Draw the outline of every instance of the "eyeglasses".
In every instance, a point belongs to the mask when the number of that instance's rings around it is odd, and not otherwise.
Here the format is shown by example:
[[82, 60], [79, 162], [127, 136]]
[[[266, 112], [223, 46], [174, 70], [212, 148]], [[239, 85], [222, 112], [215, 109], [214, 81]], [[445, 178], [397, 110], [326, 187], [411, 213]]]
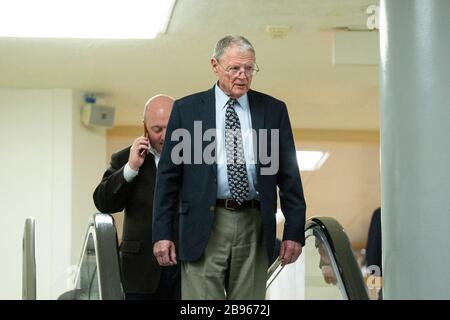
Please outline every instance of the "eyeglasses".
[[254, 66], [231, 66], [226, 68], [221, 65], [220, 62], [217, 61], [218, 64], [228, 73], [232, 76], [236, 76], [240, 74], [242, 70], [242, 68], [244, 73], [247, 77], [255, 75], [258, 71], [259, 73], [259, 68], [255, 61]]

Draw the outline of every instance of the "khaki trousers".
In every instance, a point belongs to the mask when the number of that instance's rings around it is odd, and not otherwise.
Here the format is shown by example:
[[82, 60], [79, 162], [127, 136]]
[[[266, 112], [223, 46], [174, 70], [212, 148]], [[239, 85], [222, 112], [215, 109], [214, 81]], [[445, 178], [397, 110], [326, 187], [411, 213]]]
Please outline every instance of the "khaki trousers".
[[242, 299], [256, 299], [261, 300], [265, 299], [268, 262], [267, 254], [264, 242], [263, 230], [260, 209], [250, 209], [235, 211], [230, 211], [216, 206], [212, 229], [208, 243], [203, 256], [198, 261], [190, 262], [182, 262], [181, 267], [182, 289], [182, 300], [207, 299], [225, 299], [229, 300]]

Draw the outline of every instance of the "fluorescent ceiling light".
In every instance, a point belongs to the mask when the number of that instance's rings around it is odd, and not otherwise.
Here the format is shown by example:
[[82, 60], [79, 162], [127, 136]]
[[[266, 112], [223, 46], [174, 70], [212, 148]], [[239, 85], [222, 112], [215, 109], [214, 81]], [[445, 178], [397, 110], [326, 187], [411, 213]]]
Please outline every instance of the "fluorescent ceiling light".
[[296, 152], [297, 156], [297, 160], [299, 167], [301, 171], [314, 171], [320, 169], [320, 168], [327, 159], [329, 155], [329, 153], [328, 152], [316, 151], [298, 151]]
[[158, 33], [165, 32], [176, 0], [1, 0], [0, 5], [0, 37], [63, 38], [114, 39], [154, 39]]

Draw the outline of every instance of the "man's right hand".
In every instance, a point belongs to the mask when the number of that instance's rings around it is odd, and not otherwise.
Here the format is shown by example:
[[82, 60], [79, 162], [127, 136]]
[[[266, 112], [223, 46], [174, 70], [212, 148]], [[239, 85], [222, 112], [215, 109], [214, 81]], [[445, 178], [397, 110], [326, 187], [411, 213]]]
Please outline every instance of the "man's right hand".
[[154, 255], [161, 266], [169, 266], [176, 265], [177, 263], [176, 258], [176, 254], [175, 245], [173, 241], [167, 240], [161, 240], [154, 243], [153, 250]]
[[130, 168], [137, 172], [140, 167], [141, 167], [149, 150], [149, 139], [146, 137], [142, 136], [135, 139], [130, 149], [130, 153], [128, 161]]

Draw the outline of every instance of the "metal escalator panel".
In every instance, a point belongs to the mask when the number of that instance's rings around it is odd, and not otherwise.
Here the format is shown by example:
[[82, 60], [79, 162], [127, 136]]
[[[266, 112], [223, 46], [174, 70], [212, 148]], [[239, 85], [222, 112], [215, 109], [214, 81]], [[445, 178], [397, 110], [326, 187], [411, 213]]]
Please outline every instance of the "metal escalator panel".
[[35, 221], [34, 217], [27, 217], [25, 222], [23, 238], [22, 247], [22, 253], [23, 257], [22, 266], [22, 300], [36, 300], [36, 272], [35, 249]]
[[282, 267], [278, 260], [269, 268], [267, 286], [267, 299], [333, 300], [350, 299], [358, 299], [367, 300], [368, 296], [361, 272], [353, 254], [349, 241], [342, 227], [336, 220], [326, 217], [309, 219], [306, 224], [305, 237], [306, 241], [301, 256], [295, 263]]

